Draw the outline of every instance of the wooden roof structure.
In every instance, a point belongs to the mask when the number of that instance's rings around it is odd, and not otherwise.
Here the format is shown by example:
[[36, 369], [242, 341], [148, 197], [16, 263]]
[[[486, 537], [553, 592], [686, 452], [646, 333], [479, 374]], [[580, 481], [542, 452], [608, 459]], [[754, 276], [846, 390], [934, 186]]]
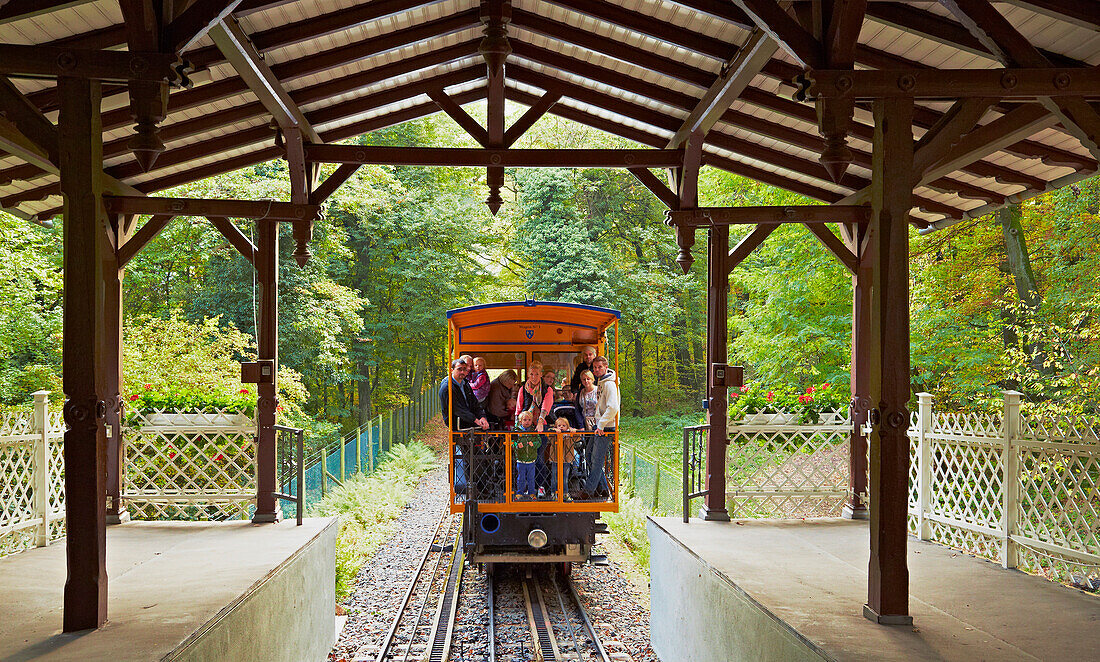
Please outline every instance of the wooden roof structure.
[[[725, 505], [726, 396], [739, 371], [726, 367], [728, 273], [781, 223], [802, 223], [852, 273], [853, 283], [851, 490], [846, 511], [871, 519], [867, 617], [881, 624], [910, 624], [906, 556], [910, 402], [908, 225], [933, 230], [1093, 175], [1100, 157], [1100, 3], [1096, 0], [941, 0], [934, 2], [842, 0], [0, 0], [0, 153], [0, 208], [41, 223], [63, 211], [65, 288], [63, 356], [67, 554], [64, 631], [101, 627], [107, 618], [106, 521], [120, 516], [121, 304], [124, 265], [175, 216], [205, 216], [255, 268], [259, 302], [257, 386], [257, 522], [276, 521], [275, 442], [279, 222], [291, 224], [298, 264], [307, 262], [313, 222], [323, 214], [323, 202], [364, 163], [485, 167], [490, 209], [499, 209], [505, 167], [618, 167], [628, 169], [668, 206], [684, 269], [690, 267], [697, 230], [707, 231], [708, 443], [704, 520], [729, 520]], [[290, 202], [152, 198], [159, 191], [278, 157], [288, 161]], [[829, 203], [786, 207], [699, 208], [700, 166], [714, 166]], [[481, 148], [360, 147], [341, 140], [439, 111], [447, 112]], [[547, 112], [635, 141], [642, 149], [509, 149], [523, 132]], [[461, 106], [485, 98], [487, 121], [481, 126]], [[529, 107], [512, 126], [505, 127], [507, 99]], [[729, 226], [747, 223], [756, 228], [731, 249]], [[228, 219], [255, 219], [255, 244]], [[341, 164], [320, 182], [319, 163]], [[669, 169], [667, 184], [653, 169]]]
[[[102, 118], [105, 172], [143, 195], [285, 155], [277, 127], [298, 120], [310, 141], [331, 143], [444, 109], [487, 146], [490, 138], [458, 106], [490, 96], [491, 87], [479, 48], [489, 21], [475, 0], [218, 0], [174, 3], [184, 8], [157, 50], [180, 52], [193, 68], [190, 88], [172, 88], [156, 138], [166, 147], [147, 171], [128, 146], [134, 131], [126, 84], [105, 86]], [[503, 78], [503, 96], [541, 113], [547, 111], [656, 148], [682, 145], [691, 129], [707, 126], [701, 162], [831, 203], [865, 193], [870, 181], [872, 124], [869, 104], [857, 101], [847, 140], [851, 162], [836, 179], [818, 159], [826, 146], [813, 105], [794, 101], [803, 67], [824, 64], [811, 44], [816, 1], [789, 1], [788, 17], [770, 31], [759, 28], [777, 3], [765, 0], [515, 0], [503, 22], [509, 52]], [[1096, 171], [1097, 158], [1059, 118], [1034, 101], [998, 100], [983, 109], [968, 109], [981, 130], [925, 171], [915, 191], [913, 221], [920, 225], [955, 222], [1078, 180]], [[837, 2], [834, 6], [865, 5], [862, 19], [834, 36], [842, 40], [859, 33], [849, 58], [858, 70], [1002, 68], [1002, 53], [971, 33], [947, 5], [934, 2]], [[9, 0], [0, 7], [0, 42], [70, 49], [127, 49], [130, 29], [124, 16], [129, 0]], [[1100, 4], [1094, 0], [1014, 0], [993, 5], [1048, 61], [1067, 68], [1100, 65]], [[61, 213], [60, 187], [56, 171], [19, 156], [17, 148], [0, 161], [0, 208], [31, 218], [45, 219]], [[22, 98], [52, 121], [59, 105], [53, 80], [13, 79], [4, 96]], [[917, 103], [913, 131], [918, 139], [955, 111], [952, 98], [927, 98]], [[509, 145], [525, 126], [503, 136]]]

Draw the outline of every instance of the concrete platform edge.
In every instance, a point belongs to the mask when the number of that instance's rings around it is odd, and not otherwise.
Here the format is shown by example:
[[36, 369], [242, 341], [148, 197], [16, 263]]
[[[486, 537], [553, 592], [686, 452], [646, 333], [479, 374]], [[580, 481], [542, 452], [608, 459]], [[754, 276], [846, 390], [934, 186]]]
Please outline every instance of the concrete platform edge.
[[[662, 662], [699, 661], [757, 662], [803, 660], [837, 662], [834, 658], [784, 621], [681, 542], [652, 517], [647, 517], [647, 533], [651, 546], [651, 640], [653, 648]], [[732, 598], [739, 604], [733, 607], [740, 618], [737, 628], [722, 627], [723, 623], [715, 623], [714, 614], [724, 612], [712, 606], [712, 601]], [[687, 637], [675, 632], [675, 627], [694, 624], [699, 636]], [[695, 566], [677, 567], [675, 556], [682, 556]], [[684, 640], [689, 640], [694, 648], [684, 650]], [[719, 524], [699, 522], [701, 526], [714, 526]]]

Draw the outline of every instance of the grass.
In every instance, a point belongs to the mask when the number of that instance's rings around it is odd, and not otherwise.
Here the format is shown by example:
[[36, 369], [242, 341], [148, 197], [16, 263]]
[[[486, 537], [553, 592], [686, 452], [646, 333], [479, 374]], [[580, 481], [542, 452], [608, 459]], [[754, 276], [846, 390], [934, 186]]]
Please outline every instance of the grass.
[[635, 447], [639, 450], [659, 460], [667, 466], [679, 467], [682, 461], [683, 428], [704, 423], [703, 413], [695, 414], [663, 414], [640, 417], [621, 417], [619, 430], [621, 442]]
[[339, 518], [340, 528], [336, 544], [336, 586], [337, 600], [342, 601], [350, 594], [357, 574], [363, 563], [393, 531], [396, 520], [402, 509], [409, 501], [421, 477], [437, 466], [436, 453], [420, 440], [395, 446], [386, 456], [375, 472], [369, 475], [355, 474], [310, 509], [310, 516], [335, 516]]
[[636, 567], [648, 577], [649, 571], [650, 546], [646, 531], [646, 516], [650, 514], [640, 498], [626, 496], [628, 486], [624, 484], [620, 486], [620, 494], [624, 495], [620, 502], [620, 509], [618, 513], [610, 512], [604, 513], [601, 518], [607, 523], [612, 535], [630, 551]]

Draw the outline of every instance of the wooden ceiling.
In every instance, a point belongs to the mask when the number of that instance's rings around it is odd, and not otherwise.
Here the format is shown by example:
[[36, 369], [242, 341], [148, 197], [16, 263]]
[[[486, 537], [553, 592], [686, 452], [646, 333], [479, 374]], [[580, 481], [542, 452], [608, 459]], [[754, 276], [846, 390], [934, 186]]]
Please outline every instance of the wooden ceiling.
[[[701, 162], [830, 203], [859, 201], [870, 187], [872, 123], [869, 102], [855, 99], [851, 122], [830, 136], [813, 103], [796, 101], [796, 78], [807, 69], [995, 69], [1007, 66], [1047, 66], [1008, 57], [1000, 40], [984, 38], [983, 28], [1001, 19], [1050, 66], [1090, 68], [1100, 64], [1100, 4], [1094, 0], [1046, 0], [910, 2], [774, 2], [770, 0], [515, 0], [495, 12], [509, 52], [502, 71], [503, 96], [533, 109], [503, 134], [492, 118], [483, 129], [460, 106], [493, 96], [482, 44], [494, 23], [476, 0], [198, 0], [176, 3], [159, 31], [142, 36], [133, 16], [148, 9], [145, 0], [62, 1], [9, 0], [0, 7], [0, 43], [83, 49], [123, 49], [146, 42], [141, 50], [180, 51], [193, 68], [191, 88], [171, 88], [164, 119], [156, 122], [156, 139], [165, 145], [147, 171], [136, 153], [130, 95], [141, 96], [137, 83], [104, 83], [102, 120], [106, 174], [129, 190], [149, 194], [286, 155], [285, 126], [299, 127], [304, 144], [332, 143], [444, 110], [486, 147], [506, 148], [545, 111], [659, 149], [682, 148], [693, 130], [704, 129]], [[962, 112], [980, 125], [958, 138], [918, 178], [912, 217], [918, 225], [938, 227], [1083, 179], [1098, 168], [1087, 120], [1065, 127], [1065, 116], [1037, 99], [995, 99], [965, 104], [948, 97], [918, 99], [913, 130], [918, 141]], [[40, 221], [61, 212], [57, 172], [20, 150], [17, 138], [0, 144], [11, 156], [0, 159], [0, 208]], [[9, 122], [17, 108], [56, 122], [58, 98], [53, 80], [14, 77], [0, 92]], [[822, 155], [847, 146], [847, 162], [839, 167]], [[1080, 98], [1086, 115], [1100, 98], [1100, 89]], [[842, 23], [828, 16], [856, 16]]]

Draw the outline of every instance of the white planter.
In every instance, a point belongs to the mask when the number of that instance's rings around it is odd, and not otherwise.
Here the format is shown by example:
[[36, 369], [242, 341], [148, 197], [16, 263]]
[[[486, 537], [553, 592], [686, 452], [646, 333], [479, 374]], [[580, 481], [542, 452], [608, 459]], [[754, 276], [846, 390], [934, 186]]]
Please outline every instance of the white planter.
[[247, 427], [252, 427], [256, 424], [247, 415], [237, 412], [216, 412], [153, 412], [144, 414], [138, 422], [140, 426], [161, 427], [197, 427], [201, 428], [218, 427], [230, 427], [234, 428]]

